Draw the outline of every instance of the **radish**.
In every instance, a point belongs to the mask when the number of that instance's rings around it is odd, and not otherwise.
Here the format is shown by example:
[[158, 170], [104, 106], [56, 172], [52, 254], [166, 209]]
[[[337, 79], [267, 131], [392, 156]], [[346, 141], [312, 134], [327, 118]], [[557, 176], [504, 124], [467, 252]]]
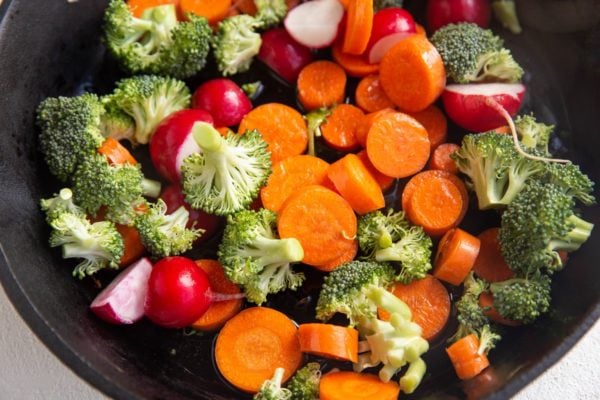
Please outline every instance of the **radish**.
[[148, 282], [152, 269], [152, 263], [146, 258], [142, 258], [123, 271], [103, 290], [98, 294], [91, 304], [90, 308], [92, 312], [105, 321], [114, 324], [131, 324], [142, 318], [144, 314], [144, 306], [147, 294], [148, 286]]
[[472, 132], [484, 132], [506, 124], [505, 118], [489, 103], [494, 100], [505, 109], [511, 117], [516, 115], [522, 102], [526, 89], [523, 84], [488, 83], [486, 84], [456, 84], [447, 86], [441, 96], [445, 110], [449, 118], [458, 125]]
[[192, 108], [197, 109], [206, 110], [213, 118], [215, 127], [226, 127], [238, 125], [244, 116], [252, 109], [252, 105], [249, 99], [242, 89], [232, 80], [224, 78], [218, 78], [209, 80], [200, 85], [195, 91], [192, 98]]
[[310, 49], [294, 40], [284, 28], [276, 28], [267, 31], [262, 34], [262, 42], [258, 58], [277, 74], [287, 82], [292, 84], [296, 82], [299, 73], [301, 69], [313, 60], [313, 55]]
[[468, 22], [472, 22], [483, 28], [488, 28], [491, 16], [491, 9], [489, 0], [428, 0], [427, 6], [426, 19], [431, 34], [441, 27], [450, 23]]
[[284, 21], [285, 28], [292, 38], [301, 44], [311, 48], [323, 48], [331, 45], [338, 35], [338, 31], [344, 14], [344, 9], [341, 3], [337, 0], [313, 0], [300, 4], [289, 11]]
[[200, 151], [199, 147], [193, 138], [191, 132], [193, 124], [198, 121], [203, 121], [213, 124], [213, 117], [207, 111], [196, 109], [185, 109], [172, 114], [160, 123], [151, 139], [149, 146], [150, 154], [153, 164], [160, 175], [172, 182], [178, 182], [181, 177], [180, 169], [184, 159], [189, 155]]
[[376, 64], [380, 62], [386, 52], [398, 42], [416, 32], [416, 28], [414, 20], [411, 14], [402, 8], [396, 7], [389, 7], [376, 12], [373, 18], [373, 25], [370, 38], [365, 54], [367, 54], [369, 59], [369, 63]]

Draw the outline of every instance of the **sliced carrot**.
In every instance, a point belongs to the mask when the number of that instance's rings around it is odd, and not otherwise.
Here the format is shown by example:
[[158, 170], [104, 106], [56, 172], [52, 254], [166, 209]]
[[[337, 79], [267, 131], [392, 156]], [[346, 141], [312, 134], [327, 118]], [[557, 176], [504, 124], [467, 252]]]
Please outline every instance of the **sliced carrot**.
[[354, 260], [358, 252], [358, 241], [354, 241], [352, 246], [347, 247], [343, 253], [342, 253], [336, 258], [316, 267], [319, 270], [325, 272], [330, 272], [334, 270], [338, 267], [347, 262]]
[[281, 238], [288, 238], [293, 237], [299, 240], [304, 250], [304, 256], [303, 263], [316, 267], [317, 269], [338, 259], [356, 246], [357, 218], [350, 204], [338, 194], [322, 186], [314, 185], [301, 188], [289, 197], [282, 207], [278, 217], [278, 231]]
[[325, 60], [318, 60], [307, 65], [300, 71], [297, 82], [297, 92], [298, 98], [303, 107], [308, 110], [313, 110], [322, 107], [329, 107], [335, 104], [339, 104], [343, 102], [345, 94], [346, 80], [346, 73], [340, 66], [333, 62]]
[[394, 185], [395, 179], [379, 172], [373, 165], [369, 159], [366, 150], [361, 150], [357, 155], [371, 175], [379, 185], [383, 193]]
[[423, 110], [418, 112], [408, 113], [425, 127], [429, 138], [432, 152], [437, 146], [447, 141], [447, 119], [444, 113], [435, 105], [431, 105]]
[[403, 189], [401, 200], [402, 208], [405, 212], [407, 217], [412, 223], [423, 227], [430, 236], [440, 236], [458, 225], [462, 220], [467, 211], [469, 198], [465, 184], [459, 177], [446, 171], [438, 170], [423, 171], [412, 177]]
[[319, 388], [319, 394], [320, 400], [362, 400], [366, 399], [389, 400], [397, 400], [400, 392], [400, 388], [398, 384], [392, 380], [386, 383], [382, 382], [376, 375], [359, 373], [350, 371], [339, 371], [326, 374], [321, 378]]
[[417, 23], [415, 23], [416, 34], [417, 33], [418, 35], [425, 36], [426, 38], [427, 34], [425, 28], [421, 25]]
[[406, 114], [398, 112], [386, 113], [376, 118], [372, 124], [367, 136], [366, 149], [370, 160], [377, 170], [388, 176], [399, 178], [407, 177], [420, 171], [426, 164], [430, 154], [430, 145], [427, 133], [424, 127], [413, 118]]
[[367, 114], [362, 118], [360, 123], [357, 128], [356, 135], [357, 139], [359, 143], [363, 148], [366, 147], [367, 138], [368, 132], [375, 120], [381, 116], [386, 114], [396, 112], [391, 108], [386, 108], [384, 109]]
[[190, 13], [199, 16], [205, 17], [211, 25], [218, 23], [226, 17], [232, 5], [232, 0], [180, 0], [179, 4], [181, 11], [184, 15]]
[[350, 361], [356, 363], [358, 360], [358, 331], [353, 328], [321, 323], [308, 323], [299, 325], [298, 331], [298, 335], [302, 352], [312, 354], [323, 357], [346, 361]]
[[254, 0], [234, 0], [232, 5], [241, 13], [253, 16], [257, 13], [257, 8], [254, 2]]
[[511, 278], [515, 275], [504, 259], [501, 252], [498, 236], [500, 228], [494, 227], [481, 232], [478, 237], [480, 241], [480, 250], [473, 266], [473, 270], [477, 276], [489, 282], [500, 282]]
[[226, 137], [229, 133], [233, 133], [233, 131], [228, 127], [218, 127], [216, 128], [215, 128], [220, 135], [224, 137]]
[[97, 151], [106, 157], [110, 165], [121, 165], [125, 164], [136, 165], [137, 161], [125, 147], [119, 143], [116, 139], [109, 137], [104, 140], [102, 144]]
[[271, 159], [274, 164], [288, 157], [301, 154], [304, 152], [308, 144], [308, 132], [306, 122], [300, 113], [293, 108], [283, 104], [277, 103], [268, 103], [259, 106], [253, 109], [247, 114], [243, 118], [238, 128], [238, 133], [242, 134], [246, 131], [255, 129], [259, 131], [268, 145], [268, 148], [271, 152]]
[[330, 165], [327, 175], [336, 187], [336, 189], [358, 214], [363, 215], [367, 213], [385, 207], [385, 202], [384, 197], [380, 186], [366, 168], [358, 156], [354, 154], [348, 154]]
[[350, 104], [341, 104], [336, 106], [326, 120], [321, 126], [321, 133], [323, 138], [328, 146], [336, 150], [344, 152], [352, 151], [360, 146], [356, 137], [356, 131], [364, 115], [361, 109]]
[[115, 227], [123, 239], [124, 245], [124, 252], [119, 263], [120, 266], [126, 266], [139, 259], [146, 251], [143, 245], [138, 231], [135, 227], [117, 224], [116, 223]]
[[245, 392], [254, 393], [258, 391], [265, 380], [270, 379], [277, 368], [284, 368], [283, 382], [289, 379], [299, 367], [303, 357], [298, 339], [296, 325], [284, 314], [276, 310], [265, 307], [251, 307], [240, 312], [225, 323], [216, 340], [214, 354], [216, 365], [222, 376], [232, 385]]
[[509, 126], [505, 125], [506, 126], [501, 126], [494, 129], [492, 130], [495, 131], [496, 133], [503, 134], [511, 134], [511, 131]]
[[349, 0], [347, 9], [345, 33], [343, 39], [343, 52], [348, 54], [357, 55], [361, 55], [367, 47], [371, 34], [374, 10], [373, 9], [373, 0]]
[[366, 112], [373, 112], [388, 108], [393, 108], [394, 104], [387, 96], [380, 85], [379, 75], [375, 74], [371, 74], [361, 79], [357, 86], [355, 93], [355, 98], [356, 104]]
[[454, 174], [458, 174], [458, 168], [454, 160], [449, 156], [461, 148], [457, 144], [451, 143], [443, 143], [434, 149], [428, 164], [429, 169], [438, 170], [443, 170]]
[[332, 47], [332, 56], [336, 63], [340, 65], [346, 72], [349, 76], [356, 77], [362, 77], [379, 72], [379, 64], [372, 64], [364, 57], [355, 55], [347, 54], [342, 51], [342, 46], [341, 42], [336, 42]]
[[413, 35], [399, 42], [386, 52], [380, 64], [380, 76], [382, 87], [392, 102], [402, 110], [413, 112], [423, 110], [433, 103], [441, 94], [445, 87], [446, 75], [442, 59], [434, 46], [423, 35]]
[[472, 378], [479, 374], [484, 369], [489, 365], [489, 360], [485, 354], [478, 354], [479, 344], [480, 346], [479, 340], [475, 334], [470, 334], [460, 339], [447, 348], [446, 351], [454, 367], [456, 373], [460, 380], [464, 380]]
[[179, 0], [127, 0], [127, 4], [134, 17], [140, 18], [146, 9], [152, 8], [163, 5], [172, 4], [178, 6]]
[[[450, 314], [451, 306], [449, 294], [444, 285], [437, 279], [433, 276], [428, 274], [425, 278], [412, 282], [408, 284], [396, 283], [391, 287], [390, 291], [396, 296], [408, 305], [412, 313], [412, 320], [422, 328], [422, 337], [427, 340], [430, 341], [440, 334], [447, 322]], [[382, 309], [378, 309], [379, 319], [385, 320], [389, 320], [389, 313]]]
[[468, 275], [471, 270], [479, 252], [480, 242], [478, 238], [461, 229], [457, 228], [448, 231], [441, 239], [439, 243], [434, 262], [434, 266], [433, 275], [443, 281], [455, 285], [460, 285]]
[[295, 7], [299, 4], [300, 4], [300, 0], [285, 0], [285, 1], [288, 11]]
[[327, 162], [317, 157], [306, 155], [298, 155], [286, 158], [273, 166], [273, 170], [268, 179], [266, 186], [261, 189], [260, 197], [264, 207], [273, 211], [278, 212], [285, 201], [289, 196], [299, 188], [311, 185], [320, 185], [324, 183], [326, 179], [329, 166]]
[[[243, 298], [233, 299], [213, 302], [202, 316], [192, 324], [192, 328], [203, 331], [212, 331], [221, 328], [225, 323], [239, 312], [243, 304]], [[212, 292], [226, 295], [237, 294], [241, 293], [239, 287], [230, 281], [226, 276], [223, 267], [218, 261], [210, 259], [199, 259], [194, 262], [207, 274]]]
[[503, 325], [510, 326], [517, 326], [521, 325], [521, 322], [503, 317], [497, 310], [494, 306], [494, 302], [493, 295], [489, 292], [484, 292], [479, 295], [478, 302], [479, 306], [484, 309], [483, 313], [493, 321]]

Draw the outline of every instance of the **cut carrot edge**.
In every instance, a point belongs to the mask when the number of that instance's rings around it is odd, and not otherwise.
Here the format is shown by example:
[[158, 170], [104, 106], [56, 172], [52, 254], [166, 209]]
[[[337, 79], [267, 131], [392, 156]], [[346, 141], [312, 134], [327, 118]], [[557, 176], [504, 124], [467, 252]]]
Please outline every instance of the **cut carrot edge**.
[[110, 165], [123, 165], [125, 164], [136, 165], [137, 161], [125, 147], [119, 143], [116, 139], [110, 137], [105, 139], [99, 148], [97, 149], [98, 153], [104, 155], [107, 159]]
[[298, 335], [301, 351], [307, 353], [327, 358], [331, 358], [356, 363], [358, 360], [358, 331], [353, 328], [321, 323], [300, 324], [298, 330]]
[[477, 258], [474, 263], [473, 270], [476, 275], [490, 283], [502, 281], [512, 278], [514, 273], [505, 261], [501, 251], [498, 237], [499, 227], [492, 227], [481, 232], [478, 236], [480, 240], [480, 250]]
[[479, 340], [475, 334], [470, 334], [458, 340], [450, 346], [445, 349], [453, 365], [459, 379], [463, 380], [470, 379], [477, 375], [490, 364], [486, 354], [478, 354], [479, 344]]
[[361, 55], [367, 47], [371, 34], [373, 19], [373, 0], [349, 0], [347, 11], [346, 28], [343, 40], [343, 44], [342, 48], [344, 53], [355, 55]]
[[370, 64], [364, 57], [343, 53], [341, 42], [336, 42], [332, 47], [332, 56], [336, 63], [338, 63], [346, 72], [349, 76], [356, 77], [362, 77], [379, 72], [379, 64]]
[[389, 400], [397, 400], [399, 395], [400, 389], [399, 384], [393, 381], [382, 382], [377, 375], [347, 371], [329, 372], [321, 378], [319, 389], [320, 400], [362, 400], [366, 399]]
[[454, 285], [460, 285], [468, 275], [472, 268], [479, 252], [480, 242], [478, 238], [459, 228], [455, 228], [447, 232], [440, 241], [434, 263], [433, 275], [439, 279]]

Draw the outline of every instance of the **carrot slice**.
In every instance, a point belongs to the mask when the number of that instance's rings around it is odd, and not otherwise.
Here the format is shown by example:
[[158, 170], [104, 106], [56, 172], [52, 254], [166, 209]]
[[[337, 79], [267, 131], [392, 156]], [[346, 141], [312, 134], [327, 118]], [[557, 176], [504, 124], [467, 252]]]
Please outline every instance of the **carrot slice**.
[[319, 387], [319, 394], [320, 400], [362, 400], [366, 399], [389, 400], [397, 400], [400, 390], [399, 385], [392, 380], [386, 383], [382, 382], [377, 376], [370, 374], [365, 374], [348, 371], [339, 371], [326, 374], [321, 379]]
[[[221, 328], [225, 323], [239, 312], [243, 304], [243, 298], [212, 302], [206, 312], [196, 321], [192, 324], [192, 328], [204, 331], [212, 331]], [[218, 261], [210, 259], [199, 259], [194, 262], [207, 274], [212, 292], [222, 294], [239, 294], [240, 290], [238, 286], [231, 282], [226, 276], [223, 268]]]
[[163, 5], [172, 4], [178, 6], [179, 0], [127, 0], [127, 4], [134, 17], [140, 18], [146, 9], [152, 8]]
[[298, 98], [303, 107], [308, 110], [313, 110], [322, 107], [329, 107], [335, 104], [342, 103], [344, 99], [346, 83], [346, 74], [340, 66], [333, 62], [325, 60], [318, 60], [307, 65], [300, 71], [297, 82], [297, 92]]
[[484, 292], [479, 295], [478, 302], [479, 306], [484, 309], [483, 313], [487, 316], [493, 321], [503, 325], [510, 326], [517, 326], [521, 325], [521, 322], [503, 317], [494, 306], [494, 302], [493, 295], [489, 292]]
[[438, 146], [446, 141], [447, 137], [447, 119], [444, 113], [435, 105], [432, 105], [421, 111], [410, 113], [409, 114], [425, 127], [428, 134], [432, 151]]
[[293, 237], [299, 240], [304, 250], [304, 256], [303, 263], [319, 268], [332, 262], [356, 247], [357, 218], [350, 204], [338, 194], [322, 186], [313, 185], [301, 188], [289, 197], [281, 209], [278, 218], [278, 231], [281, 238], [288, 238]]
[[336, 189], [358, 214], [363, 215], [367, 213], [385, 207], [385, 202], [382, 191], [379, 185], [366, 168], [357, 155], [353, 154], [347, 154], [347, 155], [330, 165], [327, 175], [336, 187]]
[[253, 16], [257, 13], [257, 8], [254, 2], [254, 0], [234, 0], [232, 6], [234, 7], [241, 13]]
[[384, 192], [389, 189], [393, 186], [395, 182], [395, 178], [383, 174], [376, 169], [371, 162], [368, 157], [366, 150], [361, 150], [357, 155], [367, 170], [379, 185], [383, 193]]
[[427, 34], [425, 28], [421, 25], [417, 23], [415, 23], [416, 34], [427, 37]]
[[412, 35], [393, 46], [384, 56], [380, 64], [380, 78], [383, 89], [393, 103], [403, 110], [413, 112], [423, 110], [433, 103], [441, 94], [445, 88], [446, 74], [441, 57], [434, 46], [423, 35]]
[[119, 143], [116, 139], [109, 137], [104, 140], [102, 144], [97, 151], [106, 157], [110, 165], [121, 165], [125, 164], [136, 165], [137, 161], [125, 147]]
[[298, 339], [296, 325], [284, 314], [276, 310], [265, 307], [252, 307], [242, 311], [225, 323], [216, 340], [214, 354], [216, 365], [222, 376], [234, 386], [243, 391], [251, 393], [257, 392], [265, 380], [270, 379], [277, 368], [284, 368], [283, 382], [289, 379], [299, 367], [303, 357]]
[[227, 15], [232, 4], [232, 0], [178, 0], [180, 1], [179, 5], [181, 10], [184, 15], [190, 13], [199, 16], [205, 17], [211, 25], [213, 25], [224, 19]]
[[115, 224], [117, 230], [123, 239], [124, 247], [124, 252], [119, 262], [120, 267], [126, 266], [139, 259], [146, 251], [144, 246], [141, 241], [140, 235], [138, 231], [134, 226], [130, 226]]
[[344, 53], [355, 55], [361, 55], [367, 47], [371, 34], [374, 10], [373, 9], [373, 0], [349, 0], [347, 11], [346, 26], [342, 48]]
[[473, 270], [477, 276], [489, 282], [500, 282], [511, 278], [515, 275], [504, 259], [501, 252], [498, 236], [499, 232], [499, 227], [493, 227], [481, 232], [478, 236], [480, 243], [480, 250], [473, 266]]
[[317, 157], [306, 155], [298, 155], [286, 158], [273, 166], [273, 170], [268, 179], [266, 186], [261, 189], [261, 200], [264, 207], [278, 213], [286, 199], [299, 188], [311, 185], [321, 185], [325, 183], [329, 166], [327, 162]]
[[342, 44], [338, 40], [332, 47], [332, 56], [336, 63], [340, 65], [346, 72], [349, 76], [356, 77], [362, 77], [379, 72], [379, 64], [370, 64], [365, 57], [355, 55], [347, 54], [342, 51]]
[[369, 75], [361, 79], [357, 86], [355, 93], [355, 100], [358, 106], [366, 112], [373, 112], [388, 108], [394, 107], [394, 103], [387, 97], [380, 84], [379, 75], [373, 74], [374, 75]]
[[434, 149], [428, 164], [429, 169], [438, 170], [443, 170], [454, 174], [458, 174], [458, 168], [455, 162], [450, 156], [460, 148], [457, 144], [451, 143], [443, 143]]
[[461, 229], [457, 228], [449, 231], [443, 236], [439, 243], [434, 262], [434, 266], [433, 275], [439, 279], [454, 285], [460, 285], [468, 275], [471, 270], [479, 252], [480, 242], [478, 238]]
[[243, 117], [238, 128], [238, 133], [242, 134], [248, 130], [255, 129], [259, 131], [268, 145], [268, 148], [271, 152], [271, 159], [274, 164], [288, 157], [301, 154], [304, 152], [308, 144], [308, 132], [306, 122], [300, 113], [294, 109], [286, 105], [278, 103], [268, 103], [256, 107]]
[[354, 241], [352, 246], [347, 247], [338, 257], [323, 264], [316, 267], [319, 270], [325, 272], [330, 272], [334, 270], [338, 267], [347, 262], [354, 260], [358, 252], [358, 242]]
[[363, 148], [366, 147], [367, 137], [369, 131], [372, 125], [376, 119], [383, 115], [387, 113], [392, 113], [397, 112], [391, 108], [386, 108], [381, 110], [377, 111], [364, 115], [359, 124], [356, 131], [356, 136], [359, 143]]
[[356, 137], [356, 131], [358, 126], [362, 120], [364, 113], [358, 108], [350, 104], [341, 104], [336, 106], [326, 120], [321, 126], [321, 133], [323, 138], [329, 147], [339, 151], [346, 152], [354, 150], [360, 146]]
[[299, 324], [298, 333], [301, 351], [323, 357], [346, 361], [350, 361], [356, 363], [358, 360], [358, 331], [353, 328], [320, 323]]
[[[451, 306], [449, 294], [444, 285], [437, 279], [433, 276], [428, 274], [425, 278], [407, 284], [395, 283], [390, 290], [396, 296], [408, 305], [412, 313], [412, 320], [422, 328], [422, 337], [427, 340], [430, 341], [440, 334], [447, 322], [450, 314]], [[389, 320], [389, 313], [382, 309], [378, 309], [379, 318], [383, 320]]]
[[415, 119], [404, 113], [395, 112], [393, 113], [385, 113], [374, 120], [367, 135], [366, 148], [368, 156], [375, 168], [387, 176], [398, 178], [408, 177], [420, 171], [426, 164], [430, 154], [430, 145], [426, 130]]
[[479, 340], [475, 334], [470, 334], [460, 339], [447, 348], [446, 351], [454, 367], [456, 373], [459, 379], [463, 380], [472, 378], [477, 375], [490, 364], [486, 354], [478, 354], [479, 344]]

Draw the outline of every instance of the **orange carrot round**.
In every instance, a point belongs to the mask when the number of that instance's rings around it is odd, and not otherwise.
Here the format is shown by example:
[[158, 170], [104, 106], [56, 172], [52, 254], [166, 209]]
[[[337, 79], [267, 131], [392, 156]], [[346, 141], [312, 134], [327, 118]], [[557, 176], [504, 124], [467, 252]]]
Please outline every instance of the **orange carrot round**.
[[450, 156], [460, 148], [457, 144], [451, 143], [443, 143], [434, 149], [428, 164], [429, 169], [438, 170], [443, 170], [454, 174], [458, 174], [458, 168], [455, 162]]
[[396, 112], [392, 113], [386, 113], [376, 118], [370, 128], [367, 136], [366, 147], [368, 156], [375, 168], [387, 176], [398, 178], [410, 176], [420, 171], [426, 164], [430, 154], [430, 146], [426, 130], [415, 119], [404, 113]]
[[427, 37], [427, 34], [425, 28], [421, 25], [417, 23], [415, 23], [416, 34]]
[[358, 84], [355, 93], [355, 98], [356, 104], [366, 112], [373, 112], [388, 108], [393, 108], [394, 105], [384, 92], [380, 84], [379, 75], [374, 74], [364, 77]]
[[503, 325], [510, 326], [517, 326], [521, 325], [521, 322], [503, 317], [497, 310], [494, 306], [494, 302], [493, 295], [489, 292], [484, 292], [479, 295], [478, 302], [479, 306], [484, 309], [483, 313], [493, 321]]
[[480, 242], [478, 238], [461, 229], [457, 228], [449, 231], [442, 237], [439, 243], [434, 262], [434, 266], [433, 275], [443, 281], [455, 285], [460, 285], [468, 275], [471, 270], [479, 252]]
[[136, 165], [137, 161], [125, 147], [119, 143], [116, 139], [109, 137], [104, 140], [102, 144], [97, 151], [106, 157], [110, 165], [121, 165], [125, 164]]
[[146, 9], [152, 8], [163, 5], [172, 4], [178, 6], [179, 0], [127, 0], [128, 6], [134, 17], [140, 18]]
[[498, 236], [500, 228], [494, 227], [481, 232], [478, 236], [480, 243], [480, 250], [473, 266], [474, 273], [479, 277], [489, 282], [500, 282], [511, 278], [515, 275], [504, 259], [501, 252]]
[[438, 146], [446, 141], [447, 135], [447, 119], [444, 113], [435, 105], [432, 105], [421, 111], [410, 113], [409, 114], [424, 126], [428, 134], [432, 151]]
[[184, 15], [190, 13], [199, 16], [205, 17], [209, 23], [213, 25], [224, 19], [227, 15], [232, 4], [232, 0], [179, 0], [179, 5], [181, 10]]
[[330, 272], [334, 270], [338, 267], [347, 262], [354, 260], [358, 252], [358, 242], [354, 240], [353, 245], [347, 247], [338, 257], [316, 267], [319, 270], [325, 272]]
[[145, 247], [142, 243], [138, 230], [134, 226], [130, 226], [115, 224], [117, 230], [123, 239], [124, 247], [124, 252], [119, 262], [119, 266], [126, 266], [139, 259], [146, 251]]
[[234, 7], [241, 13], [253, 16], [257, 13], [257, 8], [254, 2], [254, 0], [234, 0], [232, 4], [233, 8]]
[[286, 105], [278, 103], [268, 103], [256, 107], [243, 117], [238, 128], [238, 133], [242, 134], [248, 130], [256, 129], [260, 132], [266, 142], [271, 153], [271, 159], [274, 164], [288, 157], [301, 154], [304, 152], [308, 144], [308, 132], [306, 122], [300, 113], [294, 109]]
[[342, 51], [342, 46], [341, 42], [336, 42], [332, 47], [332, 56], [336, 63], [340, 65], [346, 72], [349, 76], [356, 77], [363, 77], [372, 74], [377, 73], [379, 69], [379, 64], [370, 64], [366, 58], [362, 56], [347, 54]]
[[389, 400], [397, 400], [400, 392], [400, 386], [393, 380], [386, 383], [382, 382], [376, 375], [359, 373], [348, 371], [339, 371], [326, 374], [321, 379], [319, 387], [319, 394], [320, 400], [362, 400], [366, 399]]
[[470, 334], [460, 339], [447, 348], [446, 351], [454, 367], [456, 373], [460, 380], [464, 380], [472, 378], [479, 374], [484, 369], [489, 365], [489, 360], [485, 354], [478, 354], [479, 344], [479, 340], [475, 334]]
[[371, 34], [374, 10], [373, 9], [373, 0], [349, 0], [346, 17], [346, 27], [343, 40], [343, 52], [348, 54], [357, 55], [361, 55], [367, 47]]
[[[408, 305], [412, 313], [412, 320], [422, 328], [422, 337], [429, 341], [435, 338], [444, 328], [449, 318], [451, 306], [449, 295], [444, 285], [437, 279], [433, 276], [428, 274], [425, 278], [407, 284], [395, 283], [390, 290], [396, 296]], [[389, 320], [389, 313], [382, 309], [378, 309], [380, 319], [385, 320]]]
[[214, 354], [216, 365], [222, 376], [232, 385], [245, 392], [254, 393], [258, 391], [265, 380], [270, 379], [277, 368], [284, 368], [283, 382], [287, 380], [295, 373], [303, 358], [298, 338], [296, 325], [284, 314], [276, 310], [265, 307], [252, 307], [242, 311], [225, 323], [216, 340]]
[[347, 152], [355, 149], [360, 146], [356, 137], [356, 131], [358, 126], [362, 120], [364, 113], [358, 108], [350, 104], [341, 104], [336, 106], [326, 120], [321, 126], [321, 133], [323, 138], [328, 146], [338, 151]]
[[391, 108], [386, 108], [381, 110], [377, 111], [364, 115], [359, 124], [356, 131], [356, 136], [359, 143], [363, 148], [366, 147], [368, 133], [372, 125], [377, 118], [388, 113], [392, 113], [397, 112]]
[[393, 46], [384, 56], [380, 64], [380, 76], [382, 87], [392, 102], [402, 110], [413, 112], [423, 110], [433, 103], [441, 94], [445, 88], [446, 74], [441, 57], [433, 45], [423, 35], [412, 35]]
[[298, 332], [300, 347], [302, 352], [312, 354], [323, 357], [346, 361], [350, 361], [356, 363], [358, 360], [358, 331], [353, 328], [321, 323], [308, 323], [299, 325]]
[[346, 75], [344, 71], [340, 66], [333, 62], [325, 60], [318, 60], [307, 65], [300, 71], [297, 82], [297, 91], [298, 99], [305, 109], [312, 110], [322, 107], [329, 107], [343, 102], [345, 94], [346, 80]]
[[393, 186], [395, 182], [395, 178], [383, 174], [376, 169], [371, 162], [368, 157], [366, 150], [363, 150], [356, 154], [367, 170], [379, 185], [382, 191], [385, 192]]
[[[239, 312], [243, 304], [243, 298], [212, 302], [206, 312], [196, 321], [192, 324], [192, 328], [203, 331], [212, 331], [220, 328], [230, 319]], [[226, 276], [222, 266], [218, 261], [210, 259], [200, 259], [195, 261], [198, 266], [207, 274], [212, 292], [222, 294], [239, 294], [240, 290], [238, 286], [231, 282]]]

